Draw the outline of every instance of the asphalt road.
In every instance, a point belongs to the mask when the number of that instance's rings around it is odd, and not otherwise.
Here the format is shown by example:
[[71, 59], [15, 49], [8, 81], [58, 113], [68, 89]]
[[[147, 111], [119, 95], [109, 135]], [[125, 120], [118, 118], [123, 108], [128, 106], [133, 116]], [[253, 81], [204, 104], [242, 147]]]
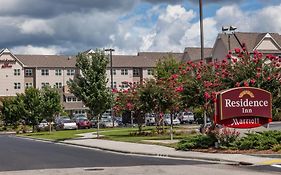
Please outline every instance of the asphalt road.
[[43, 142], [20, 138], [14, 137], [15, 136], [0, 135], [0, 171], [30, 170], [39, 169], [69, 168], [82, 167], [114, 167], [131, 166], [154, 165], [184, 165], [207, 164], [201, 161], [171, 159], [169, 159], [130, 155], [118, 154], [102, 151], [82, 148], [52, 143]]

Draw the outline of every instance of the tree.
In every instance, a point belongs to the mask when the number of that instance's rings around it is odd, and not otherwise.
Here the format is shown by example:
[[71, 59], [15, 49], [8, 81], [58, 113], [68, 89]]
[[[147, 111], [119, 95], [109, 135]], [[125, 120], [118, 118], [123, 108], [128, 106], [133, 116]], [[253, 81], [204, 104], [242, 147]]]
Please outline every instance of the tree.
[[43, 88], [41, 92], [42, 100], [41, 108], [42, 110], [42, 117], [46, 119], [49, 123], [49, 132], [51, 132], [52, 123], [54, 120], [55, 114], [57, 114], [61, 112], [62, 111], [62, 107], [60, 101], [60, 96], [59, 92], [55, 89], [48, 86], [47, 86]]
[[174, 58], [172, 54], [167, 55], [169, 56], [163, 58], [163, 59], [158, 61], [156, 65], [155, 72], [156, 79], [167, 79], [171, 77], [171, 75], [180, 73], [179, 72], [180, 62], [179, 62]]
[[[96, 49], [95, 53], [86, 54], [82, 53], [78, 54], [76, 63], [76, 67], [81, 70], [81, 75], [77, 75], [74, 79], [67, 82], [70, 90], [75, 96], [82, 100], [89, 109], [94, 116], [98, 116], [98, 120], [100, 115], [106, 111], [106, 110], [111, 108], [112, 100], [112, 94], [110, 90], [107, 86], [106, 68], [109, 62], [108, 57], [105, 56], [104, 52]], [[98, 128], [99, 131], [99, 125]]]
[[3, 98], [2, 101], [3, 104], [1, 108], [2, 118], [3, 121], [5, 126], [11, 125], [15, 127], [17, 127], [19, 123], [19, 115], [17, 115], [18, 111], [17, 113], [18, 109], [16, 103], [16, 98], [14, 97], [11, 97], [7, 98]]
[[25, 92], [23, 99], [24, 103], [24, 110], [22, 114], [23, 118], [26, 123], [27, 124], [32, 126], [33, 132], [35, 131], [35, 125], [36, 125], [41, 122], [43, 118], [41, 114], [42, 110], [42, 102], [45, 103], [42, 100], [42, 97], [39, 90], [35, 88], [31, 87], [26, 89]]

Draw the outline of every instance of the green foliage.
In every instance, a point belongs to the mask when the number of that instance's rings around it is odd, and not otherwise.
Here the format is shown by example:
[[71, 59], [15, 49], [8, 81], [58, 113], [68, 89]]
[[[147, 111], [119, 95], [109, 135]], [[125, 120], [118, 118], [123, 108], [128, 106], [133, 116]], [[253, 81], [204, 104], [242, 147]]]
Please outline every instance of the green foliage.
[[56, 89], [52, 88], [51, 88], [47, 86], [42, 89], [41, 94], [42, 102], [41, 106], [42, 106], [41, 110], [42, 117], [48, 121], [49, 123], [49, 131], [51, 131], [51, 122], [54, 121], [55, 114], [60, 114], [58, 113], [62, 112], [62, 107], [60, 103], [60, 95]]
[[169, 54], [168, 57], [165, 57], [157, 62], [155, 70], [156, 70], [156, 78], [159, 79], [167, 79], [172, 76], [170, 75], [177, 74], [179, 71], [178, 67], [180, 66], [180, 62], [177, 61], [172, 55], [173, 54]]
[[61, 112], [62, 108], [60, 102], [60, 94], [54, 89], [49, 88], [51, 87], [47, 87], [41, 90], [33, 88], [26, 88], [25, 93], [19, 94], [15, 97], [7, 98], [2, 99], [3, 106], [1, 107], [2, 119], [5, 126], [12, 125], [16, 129], [18, 125], [22, 124], [21, 128], [25, 129], [27, 125], [33, 126], [33, 132], [34, 130], [34, 126], [40, 122], [44, 118], [48, 119], [48, 121], [53, 121], [54, 114]]
[[204, 149], [212, 147], [216, 144], [214, 143], [218, 140], [214, 137], [209, 135], [195, 135], [197, 136], [192, 136], [184, 139], [179, 142], [177, 146], [177, 149], [180, 150], [186, 150], [202, 148]]
[[22, 118], [25, 122], [25, 124], [32, 125], [34, 131], [34, 126], [40, 122], [43, 118], [42, 114], [41, 116], [42, 110], [42, 105], [43, 103], [41, 93], [38, 89], [31, 87], [32, 88], [28, 88], [25, 90], [25, 94], [22, 94], [22, 96], [24, 104], [24, 109], [22, 109]]
[[264, 131], [266, 132], [257, 133], [253, 133], [247, 134], [247, 136], [242, 138], [234, 143], [234, 146], [238, 149], [245, 150], [249, 149], [253, 149], [264, 150], [271, 149], [276, 145], [281, 144], [281, 131]]
[[103, 113], [111, 107], [112, 99], [112, 94], [110, 90], [107, 86], [106, 68], [108, 64], [109, 60], [102, 51], [96, 49], [95, 53], [88, 54], [82, 53], [78, 54], [76, 63], [76, 67], [80, 70], [82, 75], [78, 75], [74, 79], [67, 82], [71, 92], [77, 97], [82, 100], [85, 104], [90, 110], [93, 115], [96, 116]]

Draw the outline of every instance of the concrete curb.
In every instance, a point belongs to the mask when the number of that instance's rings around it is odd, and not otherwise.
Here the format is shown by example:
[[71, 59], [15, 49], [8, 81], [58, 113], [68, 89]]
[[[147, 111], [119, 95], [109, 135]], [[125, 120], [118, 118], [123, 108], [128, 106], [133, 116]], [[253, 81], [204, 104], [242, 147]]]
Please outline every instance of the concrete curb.
[[100, 150], [113, 152], [117, 153], [128, 154], [140, 155], [147, 156], [152, 156], [168, 158], [172, 158], [189, 159], [203, 161], [208, 161], [222, 164], [235, 165], [253, 165], [253, 164], [248, 162], [234, 161], [226, 160], [218, 158], [199, 157], [189, 156], [183, 156], [164, 154], [149, 153], [139, 152], [125, 151], [107, 148], [96, 146], [92, 146], [74, 143], [70, 143], [66, 141], [68, 140], [62, 141], [55, 141], [46, 139], [38, 138], [32, 138], [25, 136], [18, 136], [16, 137], [27, 139], [41, 141], [52, 143], [57, 143], [61, 144], [77, 146], [87, 148], [91, 148]]

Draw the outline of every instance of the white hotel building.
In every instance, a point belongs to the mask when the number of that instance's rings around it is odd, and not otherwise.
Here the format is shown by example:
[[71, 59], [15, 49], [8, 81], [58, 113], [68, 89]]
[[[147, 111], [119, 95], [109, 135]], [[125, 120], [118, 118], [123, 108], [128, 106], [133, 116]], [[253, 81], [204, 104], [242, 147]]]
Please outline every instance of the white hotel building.
[[[71, 114], [80, 113], [84, 113], [87, 108], [72, 94], [68, 90], [67, 85], [67, 81], [74, 78], [74, 77], [81, 72], [75, 67], [76, 61], [76, 56], [52, 55], [16, 55], [12, 53], [7, 49], [0, 50], [0, 97], [12, 96], [16, 96], [17, 93], [23, 93], [26, 87], [35, 87], [39, 89], [47, 85], [54, 87], [59, 89], [62, 95], [61, 101], [65, 111]], [[171, 53], [158, 53], [154, 52], [146, 53], [142, 52], [137, 55], [113, 55], [112, 59], [113, 69], [113, 82], [114, 88], [120, 89], [120, 87], [125, 86], [124, 81], [137, 83], [147, 78], [153, 77], [152, 73], [158, 59], [168, 56]], [[108, 87], [110, 87], [110, 68], [108, 64], [107, 72], [108, 82]], [[179, 53], [172, 53], [179, 60], [182, 58], [183, 54]]]
[[[14, 96], [18, 93], [23, 93], [26, 87], [35, 87], [39, 89], [46, 85], [60, 89], [62, 96], [61, 100], [64, 108], [70, 114], [85, 112], [86, 108], [81, 101], [78, 101], [76, 97], [67, 90], [66, 83], [69, 79], [73, 79], [80, 72], [75, 68], [76, 56], [54, 55], [15, 55], [7, 49], [0, 50], [0, 96]], [[183, 53], [155, 52], [140, 52], [136, 55], [113, 55], [112, 59], [113, 69], [113, 86], [119, 89], [123, 81], [134, 82], [140, 82], [147, 78], [151, 78], [153, 70], [158, 60], [168, 56], [170, 54], [179, 61], [188, 61], [186, 60], [196, 61], [200, 60], [200, 48], [192, 47], [186, 47]], [[225, 34], [220, 33], [217, 37], [213, 48], [205, 48], [204, 53], [205, 59], [209, 62], [222, 60], [227, 54], [229, 49], [240, 48], [238, 41], [245, 44], [249, 52], [252, 53], [256, 50], [263, 53], [277, 55], [281, 58], [281, 36], [277, 33], [262, 33], [236, 32], [237, 40], [233, 35], [229, 36]], [[108, 82], [108, 87], [110, 87], [110, 68], [108, 64], [107, 72]], [[94, 50], [89, 50], [85, 53], [90, 53]]]

